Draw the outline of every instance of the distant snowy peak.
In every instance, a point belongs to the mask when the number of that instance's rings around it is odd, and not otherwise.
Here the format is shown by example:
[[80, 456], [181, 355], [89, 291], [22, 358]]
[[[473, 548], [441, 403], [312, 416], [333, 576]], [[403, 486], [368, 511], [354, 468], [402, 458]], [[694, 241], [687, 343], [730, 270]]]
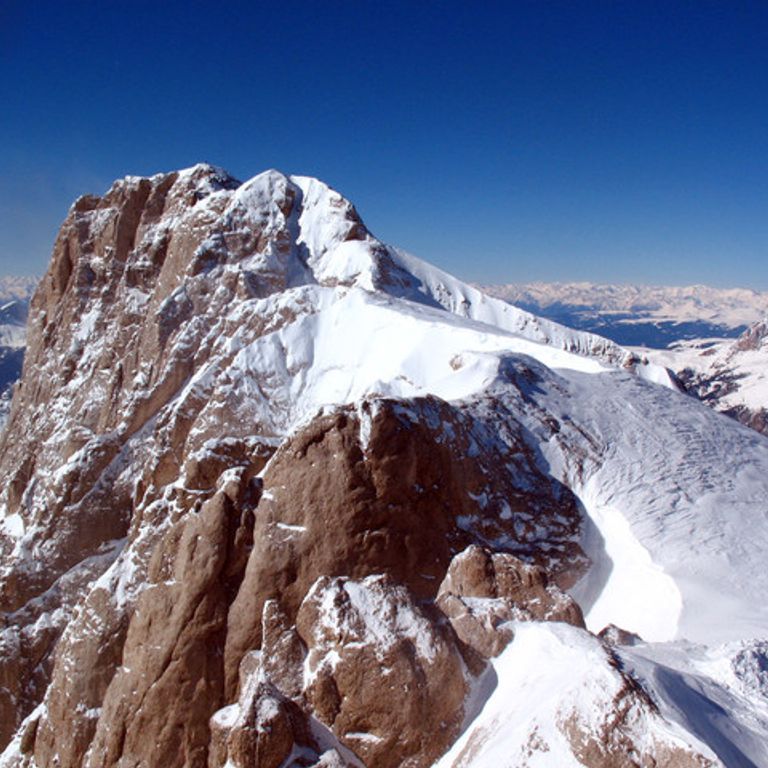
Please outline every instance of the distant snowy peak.
[[482, 287], [488, 292], [513, 303], [538, 306], [543, 309], [557, 304], [587, 308], [606, 313], [632, 313], [673, 322], [705, 321], [733, 327], [750, 324], [768, 314], [768, 293], [744, 288], [721, 289], [703, 285], [681, 286], [655, 286], [593, 283], [589, 282], [559, 283], [532, 282], [515, 284], [489, 285]]
[[27, 302], [22, 300], [17, 300], [8, 302], [0, 306], [0, 347], [6, 347], [16, 349], [24, 347], [25, 341], [25, 331], [27, 312]]
[[[39, 278], [35, 276], [2, 276], [0, 279], [0, 305], [4, 305], [10, 302], [19, 301], [23, 302], [28, 300], [31, 296], [38, 282]], [[0, 311], [5, 308], [0, 306]]]

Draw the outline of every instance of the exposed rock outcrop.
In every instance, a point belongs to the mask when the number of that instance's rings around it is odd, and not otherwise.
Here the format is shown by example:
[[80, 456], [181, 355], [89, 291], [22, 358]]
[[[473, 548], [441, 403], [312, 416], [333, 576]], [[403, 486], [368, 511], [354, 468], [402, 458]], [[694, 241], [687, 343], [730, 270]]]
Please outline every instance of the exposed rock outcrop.
[[491, 552], [477, 545], [472, 545], [453, 559], [447, 573], [438, 590], [437, 605], [449, 619], [459, 639], [466, 645], [486, 658], [496, 657], [515, 636], [511, 621], [561, 621], [584, 628], [583, 616], [577, 603], [554, 585], [549, 585], [546, 573], [540, 566], [528, 565], [511, 555]]
[[297, 618], [297, 628], [308, 649], [305, 694], [312, 709], [365, 764], [389, 768], [430, 765], [453, 741], [461, 724], [468, 687], [463, 664], [449, 633], [417, 607], [408, 591], [387, 577], [374, 576], [358, 581], [324, 577], [315, 584], [303, 602]]
[[212, 733], [209, 765], [213, 767], [228, 765], [237, 768], [249, 768], [253, 766], [276, 768], [288, 764], [299, 766], [317, 765], [320, 758], [318, 743], [312, 734], [307, 715], [297, 705], [260, 677], [257, 671], [247, 678], [239, 702], [221, 710], [211, 720]]
[[768, 434], [768, 387], [765, 381], [765, 370], [768, 365], [768, 319], [764, 319], [749, 326], [735, 341], [727, 340], [711, 342], [680, 344], [663, 353], [671, 364], [677, 366], [677, 375], [685, 389], [711, 407], [735, 419], [746, 426], [764, 434]]
[[[454, 554], [474, 542], [493, 542], [554, 564], [564, 581], [581, 572], [586, 561], [575, 542], [579, 525], [574, 499], [536, 469], [520, 438], [510, 446], [502, 441], [486, 444], [484, 452], [471, 453], [470, 444], [483, 436], [482, 425], [446, 403], [431, 398], [409, 402], [381, 401], [363, 403], [359, 413], [345, 409], [317, 419], [278, 450], [264, 475], [264, 493], [256, 515], [254, 545], [239, 593], [230, 611], [225, 662], [231, 692], [239, 660], [248, 648], [260, 646], [261, 616], [265, 601], [276, 598], [292, 622], [310, 586], [321, 576], [346, 576], [357, 578], [386, 572], [420, 599], [433, 598]], [[546, 558], [543, 544], [561, 548], [557, 559]], [[502, 467], [512, 461], [521, 466], [520, 475], [506, 473]], [[492, 513], [494, 498], [503, 501], [505, 514]], [[538, 528], [525, 527], [535, 508]], [[522, 486], [516, 486], [516, 478], [525, 478]]]

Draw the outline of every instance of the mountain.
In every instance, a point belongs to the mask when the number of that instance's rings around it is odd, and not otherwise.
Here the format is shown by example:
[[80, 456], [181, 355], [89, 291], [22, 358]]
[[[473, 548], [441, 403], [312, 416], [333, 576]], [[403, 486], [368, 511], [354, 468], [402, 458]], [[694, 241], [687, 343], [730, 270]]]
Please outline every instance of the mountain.
[[687, 390], [715, 409], [735, 418], [743, 424], [768, 435], [768, 317], [753, 324], [735, 340], [721, 339], [706, 339], [674, 344], [667, 351], [642, 351], [658, 363], [673, 369]]
[[32, 276], [0, 276], [0, 303], [5, 304], [16, 301], [21, 302], [26, 302], [31, 296], [37, 285], [39, 278]]
[[0, 283], [0, 318], [0, 429], [5, 422], [10, 406], [13, 386], [21, 375], [26, 339], [26, 325], [29, 294], [25, 295], [23, 290], [28, 290], [27, 284], [19, 278], [1, 278]]
[[242, 184], [222, 170], [201, 164], [181, 172], [120, 180], [103, 196], [76, 200], [59, 232], [51, 263], [30, 304], [28, 350], [0, 448], [2, 523], [0, 530], [0, 738], [5, 746], [0, 766], [74, 767], [447, 766], [764, 766], [768, 765], [768, 571], [768, 440], [681, 393], [667, 370], [598, 336], [565, 328], [499, 301], [374, 238], [350, 202], [318, 180], [267, 171]]
[[625, 345], [662, 348], [679, 341], [715, 337], [735, 337], [768, 314], [768, 293], [739, 288], [721, 289], [698, 285], [683, 287], [598, 284], [586, 282], [573, 283], [536, 283], [481, 286], [485, 292], [523, 308], [572, 327], [592, 331]]

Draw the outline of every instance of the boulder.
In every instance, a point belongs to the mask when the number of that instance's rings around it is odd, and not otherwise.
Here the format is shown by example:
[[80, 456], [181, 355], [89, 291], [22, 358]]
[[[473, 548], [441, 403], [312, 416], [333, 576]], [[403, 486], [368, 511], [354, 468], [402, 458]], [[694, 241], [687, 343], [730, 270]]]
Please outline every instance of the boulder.
[[437, 605], [447, 617], [461, 642], [487, 659], [497, 656], [514, 637], [512, 621], [560, 621], [584, 628], [583, 614], [577, 603], [549, 581], [545, 570], [539, 566], [527, 564], [512, 555], [492, 552], [478, 545], [471, 545], [453, 559], [447, 573], [438, 590]]

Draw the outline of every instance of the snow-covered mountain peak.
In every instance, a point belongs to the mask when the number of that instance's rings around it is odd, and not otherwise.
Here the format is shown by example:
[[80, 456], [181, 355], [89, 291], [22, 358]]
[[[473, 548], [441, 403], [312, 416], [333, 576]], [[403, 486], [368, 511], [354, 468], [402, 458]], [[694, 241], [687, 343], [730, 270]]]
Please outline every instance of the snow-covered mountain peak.
[[39, 277], [27, 276], [22, 277], [14, 276], [5, 276], [0, 278], [0, 302], [5, 303], [13, 301], [27, 301], [33, 292], [38, 282]]
[[[428, 768], [444, 754], [451, 767], [495, 765], [509, 747], [548, 766], [621, 764], [629, 749], [669, 768], [718, 765], [719, 748], [670, 707], [661, 712], [594, 632], [613, 622], [612, 643], [635, 631], [639, 648], [687, 640], [706, 645], [763, 636], [768, 628], [768, 575], [762, 567], [768, 542], [768, 442], [673, 390], [664, 370], [604, 339], [548, 322], [488, 295], [372, 236], [349, 201], [319, 180], [267, 171], [243, 183], [209, 165], [119, 181], [102, 197], [80, 198], [62, 226], [48, 270], [31, 304], [28, 356], [0, 447], [0, 611], [0, 652], [7, 649], [0, 703], [0, 765], [5, 767], [159, 765], [169, 768], [282, 765]], [[740, 755], [766, 756], [759, 744], [768, 727], [754, 723]], [[511, 700], [540, 702], [536, 712], [510, 709]], [[515, 712], [510, 730], [501, 713]]]
[[[368, 231], [353, 204], [320, 180], [268, 170], [243, 183], [215, 166], [200, 164], [181, 171], [144, 178], [129, 176], [115, 183], [103, 198], [84, 197], [73, 206], [73, 216], [87, 219], [93, 236], [129, 225], [131, 215], [139, 215], [132, 241], [119, 239], [117, 260], [133, 272], [146, 269], [147, 260], [162, 260], [161, 283], [172, 296], [172, 303], [163, 305], [166, 312], [212, 281], [238, 282], [238, 300], [264, 297], [266, 293], [304, 286], [361, 288], [440, 309], [576, 355], [593, 357], [610, 366], [631, 368], [642, 376], [674, 387], [667, 373], [605, 339], [547, 321], [487, 295], [415, 257], [382, 243]], [[95, 252], [87, 268], [97, 274], [110, 266]], [[142, 287], [127, 276], [122, 292], [129, 293], [136, 302]]]

